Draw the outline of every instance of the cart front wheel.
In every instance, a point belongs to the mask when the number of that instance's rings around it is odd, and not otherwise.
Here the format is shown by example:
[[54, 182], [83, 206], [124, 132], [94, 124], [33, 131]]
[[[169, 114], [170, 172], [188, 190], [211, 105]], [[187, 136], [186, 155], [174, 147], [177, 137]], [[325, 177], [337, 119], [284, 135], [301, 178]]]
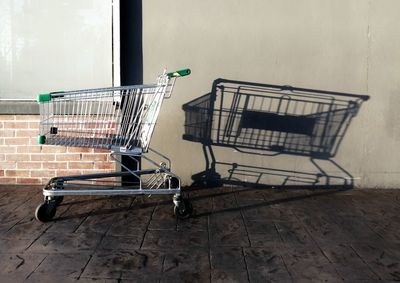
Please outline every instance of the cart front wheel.
[[174, 206], [174, 213], [177, 218], [181, 219], [185, 219], [189, 218], [192, 214], [193, 212], [193, 208], [191, 203], [186, 199], [185, 199], [181, 201], [180, 202], [179, 206]]
[[63, 202], [64, 196], [46, 196], [44, 199], [45, 202], [49, 202], [49, 201], [54, 203], [57, 207], [58, 206]]
[[53, 196], [53, 201], [54, 199], [55, 203], [57, 206], [61, 204], [64, 198], [64, 196], [55, 196], [54, 198]]
[[35, 213], [35, 217], [38, 221], [43, 222], [47, 222], [51, 220], [55, 215], [56, 211], [56, 203], [54, 202], [44, 202], [37, 207]]
[[164, 183], [166, 189], [167, 188], [174, 189], [178, 189], [180, 187], [179, 183], [179, 179], [173, 176], [167, 176], [167, 178]]

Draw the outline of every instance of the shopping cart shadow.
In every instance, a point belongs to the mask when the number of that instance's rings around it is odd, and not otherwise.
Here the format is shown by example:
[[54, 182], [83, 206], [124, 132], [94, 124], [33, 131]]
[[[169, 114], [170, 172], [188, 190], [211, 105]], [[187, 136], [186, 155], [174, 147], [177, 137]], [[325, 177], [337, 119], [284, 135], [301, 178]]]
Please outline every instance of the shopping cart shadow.
[[[205, 170], [192, 176], [192, 187], [216, 187], [224, 185], [262, 187], [308, 188], [313, 187], [329, 188], [333, 187], [350, 188], [354, 187], [354, 178], [348, 171], [332, 159], [336, 154], [353, 118], [357, 115], [363, 102], [369, 99], [369, 96], [301, 88], [221, 79], [216, 79], [213, 84], [211, 92], [182, 105], [185, 115], [185, 125], [184, 140], [201, 143], [206, 165]], [[306, 171], [290, 168], [268, 167], [236, 162], [220, 161], [224, 159], [232, 159], [232, 153], [236, 160], [251, 160], [251, 156], [264, 156], [276, 160], [281, 156], [300, 156], [307, 158], [314, 169]], [[225, 153], [216, 157], [216, 147], [220, 153], [225, 147]]]

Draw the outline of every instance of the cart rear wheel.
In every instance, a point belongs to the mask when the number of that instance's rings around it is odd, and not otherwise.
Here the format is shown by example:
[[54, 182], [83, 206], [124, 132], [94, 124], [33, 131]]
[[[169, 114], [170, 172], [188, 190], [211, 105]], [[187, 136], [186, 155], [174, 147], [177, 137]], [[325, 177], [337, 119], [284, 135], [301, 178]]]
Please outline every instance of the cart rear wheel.
[[181, 219], [185, 219], [189, 218], [192, 214], [193, 212], [193, 208], [191, 203], [186, 199], [185, 199], [181, 201], [180, 202], [179, 206], [174, 206], [174, 213], [177, 218]]
[[175, 177], [172, 176], [170, 181], [171, 183], [171, 188], [174, 189], [179, 188], [179, 179]]
[[44, 202], [37, 207], [35, 213], [35, 218], [39, 221], [43, 222], [47, 222], [51, 220], [55, 215], [56, 211], [56, 203], [54, 202]]

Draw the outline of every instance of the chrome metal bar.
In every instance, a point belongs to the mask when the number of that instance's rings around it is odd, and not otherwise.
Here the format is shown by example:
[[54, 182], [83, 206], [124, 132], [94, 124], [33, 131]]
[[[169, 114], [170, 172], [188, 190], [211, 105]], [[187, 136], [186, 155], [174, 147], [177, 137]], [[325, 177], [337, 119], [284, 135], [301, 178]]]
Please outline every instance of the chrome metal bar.
[[167, 161], [167, 169], [170, 170], [171, 170], [171, 160], [166, 156], [162, 154], [158, 151], [154, 149], [149, 147], [148, 150], [149, 151], [164, 159], [164, 161]]
[[84, 189], [80, 190], [44, 190], [43, 193], [44, 196], [60, 196], [83, 195], [135, 195], [150, 194], [148, 195], [155, 194], [172, 194], [179, 193], [181, 189], [156, 189], [158, 190], [150, 189], [144, 189], [140, 190], [134, 189], [135, 190], [127, 189], [103, 189], [105, 190], [97, 189], [91, 189], [87, 190]]

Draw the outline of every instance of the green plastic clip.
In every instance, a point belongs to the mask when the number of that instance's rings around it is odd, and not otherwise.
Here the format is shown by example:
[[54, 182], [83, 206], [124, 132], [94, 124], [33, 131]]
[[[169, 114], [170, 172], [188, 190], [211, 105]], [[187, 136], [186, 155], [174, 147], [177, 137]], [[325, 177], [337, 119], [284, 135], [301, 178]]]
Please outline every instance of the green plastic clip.
[[191, 70], [189, 69], [180, 69], [182, 70], [178, 70], [174, 72], [167, 73], [167, 75], [169, 78], [176, 77], [181, 77], [186, 76], [190, 74], [191, 74]]
[[38, 138], [38, 144], [45, 144], [46, 137], [42, 135], [39, 135]]
[[45, 94], [39, 94], [37, 97], [37, 102], [41, 103], [42, 102], [46, 102], [51, 100], [51, 94], [49, 93]]

